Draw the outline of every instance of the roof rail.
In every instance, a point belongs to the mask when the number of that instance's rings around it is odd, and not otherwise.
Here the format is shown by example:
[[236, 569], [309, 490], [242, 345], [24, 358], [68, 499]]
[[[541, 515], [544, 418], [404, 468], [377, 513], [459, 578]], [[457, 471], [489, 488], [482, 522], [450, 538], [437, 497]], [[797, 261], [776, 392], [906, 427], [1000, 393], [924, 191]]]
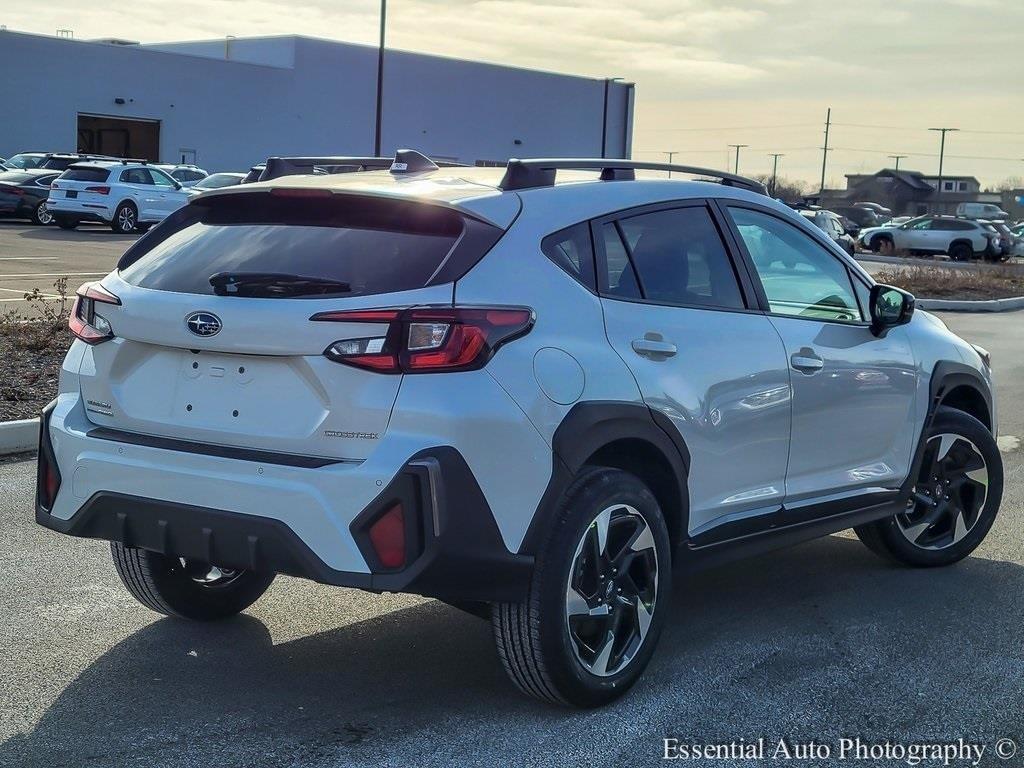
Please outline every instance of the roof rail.
[[[342, 172], [391, 169], [394, 173], [435, 170], [439, 167], [459, 166], [462, 164], [445, 161], [432, 161], [420, 153], [411, 150], [399, 149], [393, 157], [368, 157], [345, 156], [321, 157], [271, 157], [267, 159], [266, 166], [258, 181], [266, 181], [290, 175], [314, 173], [314, 168], [338, 168]], [[406, 167], [401, 167], [404, 162]]]
[[768, 195], [764, 185], [754, 180], [726, 172], [691, 166], [628, 160], [622, 159], [551, 158], [547, 159], [509, 159], [506, 172], [498, 187], [505, 191], [520, 190], [554, 185], [557, 170], [587, 170], [600, 171], [600, 178], [605, 181], [622, 180], [635, 180], [635, 170], [672, 171], [710, 177], [725, 185], [738, 187], [761, 194]]

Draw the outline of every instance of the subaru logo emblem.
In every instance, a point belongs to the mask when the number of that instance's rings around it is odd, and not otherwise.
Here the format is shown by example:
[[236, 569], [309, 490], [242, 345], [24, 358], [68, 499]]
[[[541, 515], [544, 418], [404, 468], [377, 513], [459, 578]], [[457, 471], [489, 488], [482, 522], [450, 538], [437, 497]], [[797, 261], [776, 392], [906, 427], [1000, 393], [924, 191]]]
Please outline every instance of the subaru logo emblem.
[[215, 335], [221, 330], [222, 326], [221, 320], [215, 315], [209, 312], [198, 311], [190, 314], [185, 318], [185, 324], [188, 330], [195, 335], [202, 337], [210, 337]]

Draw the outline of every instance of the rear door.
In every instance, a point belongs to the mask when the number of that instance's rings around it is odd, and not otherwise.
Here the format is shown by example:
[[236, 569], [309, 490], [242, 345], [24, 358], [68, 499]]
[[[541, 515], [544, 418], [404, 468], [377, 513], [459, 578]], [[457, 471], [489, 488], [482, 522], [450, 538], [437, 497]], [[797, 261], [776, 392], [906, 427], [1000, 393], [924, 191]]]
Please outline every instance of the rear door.
[[698, 538], [725, 523], [758, 526], [760, 514], [778, 510], [783, 498], [790, 423], [790, 382], [781, 339], [769, 320], [757, 310], [748, 308], [753, 297], [747, 274], [737, 271], [726, 249], [714, 211], [702, 200], [626, 212], [594, 222], [599, 284], [609, 341], [633, 372], [647, 406], [666, 415], [687, 443], [692, 462], [689, 473], [690, 515], [689, 534]]
[[[320, 198], [280, 198], [263, 191], [204, 197], [132, 247], [103, 285], [121, 299], [121, 306], [103, 305], [96, 309], [111, 324], [115, 338], [91, 348], [79, 374], [88, 418], [99, 426], [145, 434], [214, 444], [356, 460], [367, 458], [385, 432], [402, 377], [349, 366], [327, 358], [324, 353], [338, 341], [382, 338], [389, 327], [386, 322], [322, 322], [309, 319], [318, 312], [452, 303], [456, 265], [474, 262], [502, 231], [451, 210], [408, 201], [329, 194]], [[209, 278], [217, 273], [286, 273], [340, 283], [325, 293], [297, 293], [285, 283], [258, 286], [218, 295]]]
[[119, 176], [121, 187], [118, 191], [122, 196], [132, 200], [137, 208], [140, 221], [158, 221], [157, 209], [157, 190], [149, 170], [144, 168], [129, 168], [121, 171]]
[[793, 416], [786, 486], [787, 507], [837, 494], [854, 495], [897, 487], [908, 474], [912, 446], [917, 434], [914, 420], [917, 372], [906, 328], [893, 328], [882, 339], [872, 334], [866, 315], [867, 285], [853, 276], [839, 255], [776, 213], [754, 207], [730, 203], [726, 208], [759, 280], [770, 319], [783, 340], [792, 378]]

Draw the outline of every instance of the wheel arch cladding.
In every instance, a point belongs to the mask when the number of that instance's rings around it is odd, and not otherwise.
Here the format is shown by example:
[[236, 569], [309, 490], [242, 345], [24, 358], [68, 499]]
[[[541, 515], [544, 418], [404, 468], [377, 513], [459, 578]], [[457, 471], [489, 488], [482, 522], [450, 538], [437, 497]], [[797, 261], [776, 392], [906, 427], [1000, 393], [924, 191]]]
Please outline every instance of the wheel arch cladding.
[[521, 553], [535, 554], [541, 545], [566, 491], [582, 468], [589, 465], [611, 467], [630, 472], [646, 483], [659, 502], [673, 546], [684, 542], [688, 526], [688, 503], [687, 478], [690, 462], [689, 451], [678, 431], [668, 418], [643, 404], [606, 401], [590, 401], [574, 405], [553, 435], [553, 468], [551, 477], [520, 549]]
[[951, 408], [965, 412], [977, 419], [991, 431], [993, 430], [991, 393], [987, 384], [976, 369], [966, 365], [945, 361], [938, 362], [933, 372], [931, 385], [932, 399], [932, 413], [928, 415], [933, 418], [935, 409], [940, 406]]

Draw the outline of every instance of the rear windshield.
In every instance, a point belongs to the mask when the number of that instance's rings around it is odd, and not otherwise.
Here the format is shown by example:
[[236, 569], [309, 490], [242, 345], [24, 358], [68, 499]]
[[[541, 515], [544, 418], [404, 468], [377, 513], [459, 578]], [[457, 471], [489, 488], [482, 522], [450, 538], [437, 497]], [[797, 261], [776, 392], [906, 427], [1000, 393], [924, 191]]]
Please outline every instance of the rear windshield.
[[216, 274], [276, 273], [334, 281], [348, 285], [339, 295], [364, 295], [413, 289], [436, 283], [466, 224], [460, 214], [440, 207], [413, 202], [339, 195], [322, 198], [287, 198], [262, 192], [196, 200], [127, 252], [119, 265], [121, 278], [142, 288], [197, 294], [215, 294], [209, 278]]
[[96, 182], [106, 181], [109, 174], [109, 170], [98, 168], [73, 168], [65, 171], [61, 174], [60, 179], [77, 181]]

